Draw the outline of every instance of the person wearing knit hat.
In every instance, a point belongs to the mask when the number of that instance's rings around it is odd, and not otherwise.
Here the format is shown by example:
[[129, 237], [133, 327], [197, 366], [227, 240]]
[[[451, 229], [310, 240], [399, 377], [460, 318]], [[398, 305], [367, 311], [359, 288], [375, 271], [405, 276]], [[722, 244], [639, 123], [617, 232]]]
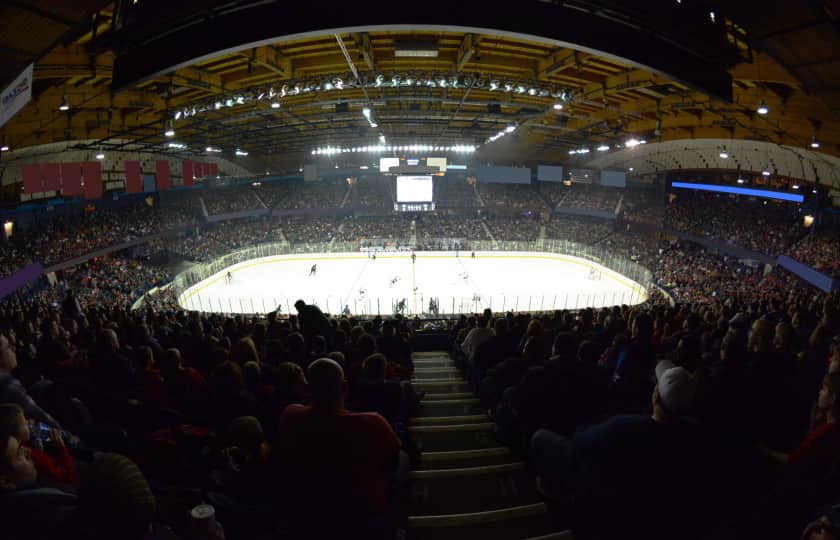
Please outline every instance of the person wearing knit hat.
[[140, 540], [148, 535], [156, 513], [156, 500], [145, 477], [135, 463], [120, 454], [105, 453], [91, 465], [82, 480], [80, 495], [80, 507], [85, 520], [85, 525], [90, 528], [93, 538], [118, 538], [126, 540]]

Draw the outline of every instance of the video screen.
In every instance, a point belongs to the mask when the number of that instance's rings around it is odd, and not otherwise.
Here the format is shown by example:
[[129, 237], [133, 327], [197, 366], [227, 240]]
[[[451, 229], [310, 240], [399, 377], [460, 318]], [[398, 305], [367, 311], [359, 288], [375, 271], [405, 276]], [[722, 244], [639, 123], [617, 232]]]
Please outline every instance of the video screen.
[[445, 173], [447, 168], [447, 158], [431, 157], [426, 158], [426, 165], [429, 167], [438, 167], [440, 172], [441, 173]]
[[407, 202], [412, 203], [433, 202], [433, 181], [431, 176], [397, 176], [397, 203]]
[[400, 167], [400, 161], [398, 157], [381, 157], [380, 160], [380, 172], [384, 173], [388, 173], [391, 167]]

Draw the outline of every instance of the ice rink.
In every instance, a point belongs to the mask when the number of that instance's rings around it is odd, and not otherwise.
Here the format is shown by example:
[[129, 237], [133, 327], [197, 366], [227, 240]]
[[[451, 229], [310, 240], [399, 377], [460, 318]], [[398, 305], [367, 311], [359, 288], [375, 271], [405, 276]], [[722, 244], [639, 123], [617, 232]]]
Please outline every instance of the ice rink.
[[[294, 312], [294, 303], [298, 298], [317, 305], [326, 312], [337, 314], [347, 308], [353, 315], [394, 314], [403, 300], [405, 307], [400, 311], [407, 315], [430, 314], [430, 300], [436, 300], [440, 314], [476, 312], [488, 307], [496, 311], [536, 311], [642, 303], [647, 299], [647, 292], [640, 284], [593, 262], [572, 256], [531, 252], [477, 252], [474, 258], [467, 252], [418, 252], [414, 264], [408, 252], [377, 253], [375, 260], [368, 253], [338, 253], [284, 255], [252, 260], [237, 264], [196, 284], [180, 295], [179, 300], [184, 308], [197, 311], [231, 313], [265, 313], [280, 308], [282, 313]], [[226, 275], [229, 270], [232, 277], [229, 283]], [[317, 265], [315, 272], [311, 274], [312, 265]]]

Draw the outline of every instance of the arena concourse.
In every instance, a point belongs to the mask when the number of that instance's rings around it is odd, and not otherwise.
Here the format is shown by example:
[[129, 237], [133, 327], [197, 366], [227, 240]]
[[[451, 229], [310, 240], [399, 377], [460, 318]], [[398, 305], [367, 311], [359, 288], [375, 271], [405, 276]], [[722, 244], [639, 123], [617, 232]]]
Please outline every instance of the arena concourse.
[[421, 16], [375, 1], [353, 13], [331, 4], [303, 6], [291, 21], [280, 2], [189, 3], [24, 1], [0, 4], [0, 219], [0, 530], [4, 539], [277, 540], [356, 538], [385, 540], [840, 539], [840, 106], [836, 62], [825, 56], [840, 45], [836, 14], [826, 5], [766, 7], [766, 13], [717, 2], [567, 3], [523, 2], [515, 18], [532, 21], [530, 29], [471, 0], [456, 8], [433, 1]]

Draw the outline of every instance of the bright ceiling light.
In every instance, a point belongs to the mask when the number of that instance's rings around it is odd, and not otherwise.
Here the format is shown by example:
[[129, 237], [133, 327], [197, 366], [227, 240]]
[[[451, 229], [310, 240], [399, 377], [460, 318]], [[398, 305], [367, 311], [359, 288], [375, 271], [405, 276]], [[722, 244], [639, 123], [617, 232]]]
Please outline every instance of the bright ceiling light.
[[186, 148], [186, 144], [173, 142], [171, 142], [166, 145], [170, 148], [181, 149]]
[[722, 159], [726, 159], [730, 156], [729, 155], [726, 151], [722, 151], [721, 153], [720, 151], [719, 157]]
[[499, 88], [499, 81], [497, 80], [491, 80], [489, 89], [490, 91], [494, 91]]
[[384, 76], [380, 74], [378, 76], [377, 74], [375, 81], [375, 86], [378, 87], [379, 87], [383, 84], [384, 80]]
[[630, 167], [629, 166], [628, 171], [632, 172], [634, 171], [634, 167]]
[[371, 122], [370, 125], [373, 128], [377, 128], [378, 126], [379, 125], [375, 122]]
[[556, 110], [562, 110], [564, 107], [565, 106], [561, 103], [556, 103], [553, 105], [553, 109]]
[[766, 115], [769, 113], [769, 109], [763, 100], [762, 100], [756, 110], [757, 113], [761, 115]]
[[386, 142], [386, 139], [384, 135], [380, 135], [379, 137], [379, 141], [383, 144], [387, 143]]
[[279, 101], [275, 101], [271, 103], [271, 108], [275, 108], [274, 109], [280, 108], [280, 103]]
[[738, 185], [739, 184], [743, 184], [745, 182], [744, 179], [739, 177], [737, 180]]
[[5, 152], [9, 151], [9, 146], [5, 144], [2, 144], [4, 145], [0, 146], [0, 151]]
[[248, 156], [248, 153], [249, 152], [238, 149], [235, 151], [235, 155], [238, 156]]
[[173, 124], [174, 123], [170, 120], [167, 125], [164, 135], [167, 137], [173, 137], [175, 136], [175, 132]]
[[634, 138], [632, 138], [627, 141], [626, 140], [625, 146], [629, 148], [632, 148], [637, 146], [641, 144], [641, 142]]
[[68, 99], [66, 95], [63, 95], [63, 100], [60, 106], [59, 105], [59, 110], [64, 111], [66, 111], [70, 108]]
[[608, 151], [611, 148], [607, 145], [599, 145], [601, 146], [597, 147], [597, 151], [602, 152]]
[[103, 160], [105, 157], [104, 152], [103, 154], [100, 150], [96, 155], [95, 158], [98, 160]]
[[815, 149], [820, 147], [820, 143], [819, 142], [816, 138], [816, 136], [813, 136], [810, 144], [811, 148], [815, 148]]
[[792, 187], [793, 190], [799, 190], [800, 188], [801, 187], [797, 184], [793, 184]]
[[762, 175], [766, 177], [770, 176], [771, 175], [770, 171], [764, 170], [763, 172], [762, 170]]
[[505, 128], [505, 132], [507, 133], [511, 133], [516, 130], [516, 126], [514, 125], [510, 125]]
[[370, 108], [366, 107], [362, 109], [362, 113], [366, 118], [370, 119], [371, 112]]

